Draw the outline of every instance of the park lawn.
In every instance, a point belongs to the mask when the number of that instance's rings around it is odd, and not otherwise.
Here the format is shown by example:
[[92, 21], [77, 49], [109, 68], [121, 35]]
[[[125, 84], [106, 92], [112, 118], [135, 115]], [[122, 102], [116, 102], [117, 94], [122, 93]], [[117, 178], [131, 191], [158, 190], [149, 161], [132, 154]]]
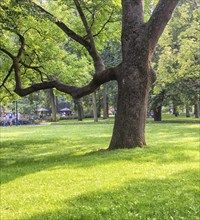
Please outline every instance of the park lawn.
[[199, 219], [199, 123], [147, 123], [147, 147], [128, 150], [105, 151], [110, 141], [113, 125], [113, 119], [93, 123], [90, 119], [82, 122], [69, 121], [62, 124], [58, 124], [39, 126], [22, 126], [1, 128], [1, 208], [0, 212], [1, 220], [11, 220], [15, 219], [26, 220], [106, 220], [110, 219], [115, 220], [141, 219], [156, 220], [180, 219], [191, 220]]

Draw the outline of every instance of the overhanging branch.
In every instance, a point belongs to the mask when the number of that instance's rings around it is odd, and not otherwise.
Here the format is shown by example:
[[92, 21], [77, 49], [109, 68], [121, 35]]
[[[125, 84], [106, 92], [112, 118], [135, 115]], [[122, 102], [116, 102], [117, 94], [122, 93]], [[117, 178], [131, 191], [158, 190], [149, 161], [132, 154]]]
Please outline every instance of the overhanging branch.
[[93, 92], [102, 84], [109, 81], [117, 79], [116, 78], [116, 73], [115, 68], [111, 68], [109, 69], [97, 74], [95, 74], [91, 82], [87, 85], [82, 87], [72, 86], [65, 84], [62, 82], [56, 79], [48, 82], [44, 82], [31, 85], [31, 86], [26, 88], [22, 88], [20, 85], [16, 86], [15, 90], [14, 91], [20, 96], [25, 96], [36, 91], [53, 88], [55, 88], [60, 91], [65, 93], [69, 94], [75, 99], [82, 97], [89, 94]]

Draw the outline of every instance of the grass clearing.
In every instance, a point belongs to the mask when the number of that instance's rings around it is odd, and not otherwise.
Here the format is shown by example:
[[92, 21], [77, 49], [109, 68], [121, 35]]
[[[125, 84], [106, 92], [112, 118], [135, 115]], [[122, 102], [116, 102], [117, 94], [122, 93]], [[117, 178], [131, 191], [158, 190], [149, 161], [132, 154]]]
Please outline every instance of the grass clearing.
[[199, 123], [151, 123], [150, 119], [147, 128], [147, 147], [142, 149], [107, 151], [99, 149], [106, 149], [109, 143], [113, 126], [113, 119], [105, 120], [95, 123], [88, 119], [82, 122], [69, 121], [45, 126], [25, 126], [1, 128], [1, 212], [1, 220], [73, 220], [105, 220], [109, 219], [116, 220], [141, 219], [158, 220], [179, 219], [192, 220], [199, 219]]

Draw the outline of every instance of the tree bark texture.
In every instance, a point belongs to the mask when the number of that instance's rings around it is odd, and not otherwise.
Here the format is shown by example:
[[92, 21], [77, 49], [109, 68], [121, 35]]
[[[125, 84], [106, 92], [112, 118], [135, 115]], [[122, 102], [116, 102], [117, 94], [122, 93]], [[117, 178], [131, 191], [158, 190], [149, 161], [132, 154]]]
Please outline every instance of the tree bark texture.
[[102, 103], [103, 115], [103, 119], [104, 119], [108, 118], [108, 114], [106, 113], [108, 113], [107, 108], [107, 84], [104, 84], [103, 89], [103, 99]]
[[97, 103], [96, 92], [97, 91], [93, 92], [92, 96], [93, 104], [93, 112], [94, 122], [98, 122], [97, 109]]
[[54, 94], [53, 89], [51, 89], [49, 90], [50, 96], [51, 109], [52, 113], [52, 121], [55, 122], [56, 122], [56, 116], [57, 112], [56, 101]]
[[159, 94], [155, 96], [153, 101], [152, 103], [152, 107], [154, 115], [154, 121], [161, 121], [162, 119], [162, 107], [165, 95], [165, 90], [162, 90]]
[[154, 109], [153, 108], [154, 116], [154, 121], [161, 121], [162, 119], [162, 106], [160, 106], [158, 107]]
[[75, 99], [75, 102], [77, 109], [78, 121], [82, 121], [84, 117], [83, 107], [82, 104], [82, 100], [81, 99], [77, 99], [76, 101]]
[[[141, 147], [146, 145], [145, 136], [145, 124], [147, 112], [147, 106], [149, 89], [151, 84], [147, 76], [147, 73], [141, 72], [138, 68], [132, 67], [125, 65], [121, 70], [118, 75], [119, 76], [118, 80], [118, 95], [117, 112], [115, 118], [115, 122], [111, 142], [109, 148], [110, 150], [120, 148], [132, 148], [137, 146]], [[142, 78], [137, 76], [144, 74]], [[125, 72], [127, 74], [121, 74]]]
[[190, 117], [190, 110], [189, 106], [186, 106], [186, 117]]

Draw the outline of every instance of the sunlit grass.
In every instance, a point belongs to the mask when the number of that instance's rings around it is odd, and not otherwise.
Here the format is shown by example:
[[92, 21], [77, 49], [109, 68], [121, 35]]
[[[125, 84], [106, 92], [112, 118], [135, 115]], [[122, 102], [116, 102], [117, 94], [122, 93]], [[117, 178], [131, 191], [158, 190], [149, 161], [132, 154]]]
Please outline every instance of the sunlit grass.
[[91, 120], [80, 122], [69, 121], [46, 126], [25, 126], [1, 128], [1, 220], [24, 219], [40, 220], [49, 219], [78, 220], [103, 219], [123, 220], [130, 219], [158, 219], [162, 220], [175, 219], [199, 219], [199, 125], [192, 123], [147, 123], [147, 147], [143, 149], [108, 151], [104, 151], [108, 146], [112, 131], [113, 119], [93, 123]]

